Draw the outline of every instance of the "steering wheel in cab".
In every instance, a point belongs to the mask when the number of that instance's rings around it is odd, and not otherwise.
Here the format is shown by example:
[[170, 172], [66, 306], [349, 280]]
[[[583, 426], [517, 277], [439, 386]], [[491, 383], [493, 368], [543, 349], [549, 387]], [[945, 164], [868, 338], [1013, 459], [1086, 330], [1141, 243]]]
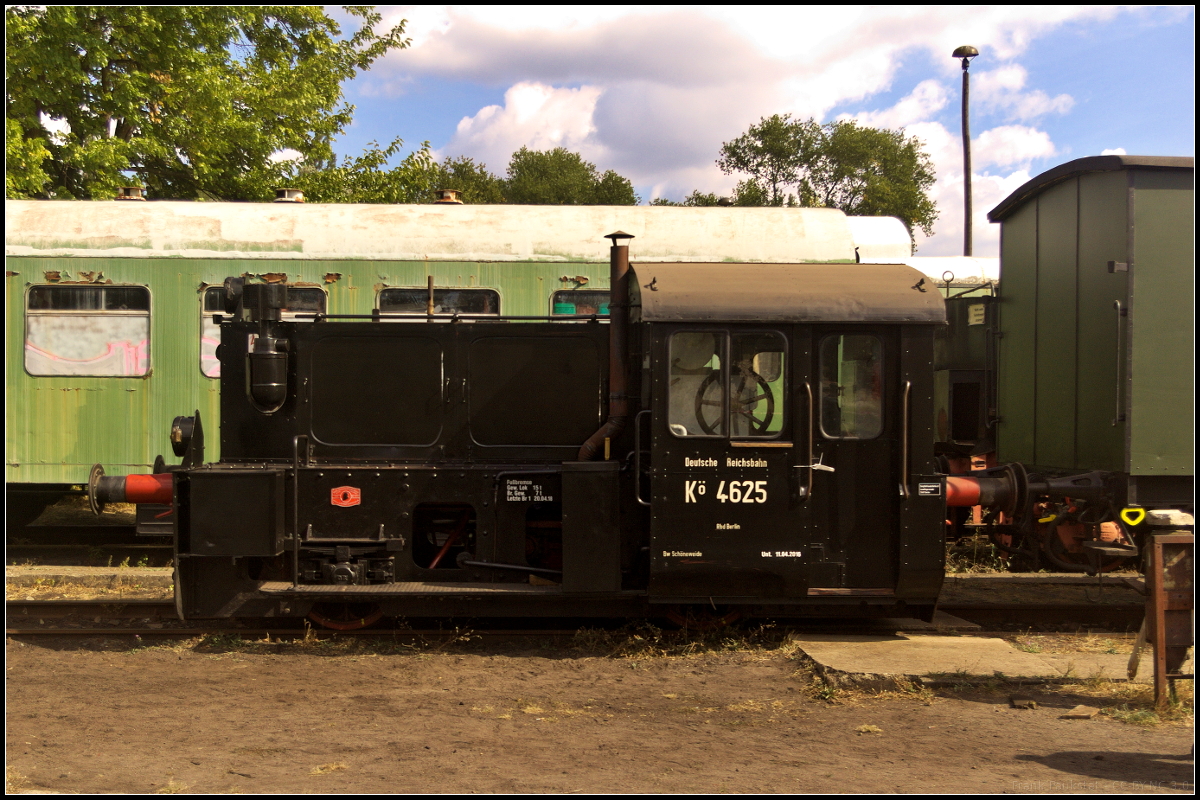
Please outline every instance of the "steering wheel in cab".
[[[770, 385], [761, 375], [748, 368], [741, 368], [730, 393], [730, 416], [733, 436], [758, 436], [766, 434], [774, 413], [774, 397]], [[713, 371], [702, 382], [696, 394], [695, 403], [697, 422], [706, 435], [718, 435], [723, 425], [723, 410], [721, 376], [720, 371]]]

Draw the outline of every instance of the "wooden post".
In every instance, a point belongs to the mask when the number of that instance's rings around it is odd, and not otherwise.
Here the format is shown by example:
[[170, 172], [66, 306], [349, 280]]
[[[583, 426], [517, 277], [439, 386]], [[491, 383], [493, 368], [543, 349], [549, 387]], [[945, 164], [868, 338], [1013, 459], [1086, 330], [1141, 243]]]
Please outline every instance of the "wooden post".
[[1193, 575], [1194, 533], [1176, 531], [1150, 536], [1146, 580], [1147, 588], [1146, 639], [1153, 644], [1154, 664], [1154, 688], [1156, 708], [1160, 711], [1165, 710], [1176, 679], [1194, 679], [1194, 675], [1180, 672], [1189, 648], [1193, 645], [1192, 614], [1194, 608]]

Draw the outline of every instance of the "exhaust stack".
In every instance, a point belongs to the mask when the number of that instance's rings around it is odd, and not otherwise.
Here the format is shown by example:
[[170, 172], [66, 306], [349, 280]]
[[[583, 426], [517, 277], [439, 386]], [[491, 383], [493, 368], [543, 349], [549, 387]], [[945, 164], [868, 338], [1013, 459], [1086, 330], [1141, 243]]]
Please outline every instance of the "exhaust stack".
[[607, 441], [616, 440], [626, 426], [629, 414], [628, 383], [628, 352], [629, 292], [628, 288], [629, 256], [628, 240], [634, 238], [631, 234], [619, 231], [605, 236], [613, 242], [610, 251], [610, 332], [609, 355], [609, 415], [603, 426], [590, 437], [581, 447], [578, 454], [578, 461], [593, 461]]

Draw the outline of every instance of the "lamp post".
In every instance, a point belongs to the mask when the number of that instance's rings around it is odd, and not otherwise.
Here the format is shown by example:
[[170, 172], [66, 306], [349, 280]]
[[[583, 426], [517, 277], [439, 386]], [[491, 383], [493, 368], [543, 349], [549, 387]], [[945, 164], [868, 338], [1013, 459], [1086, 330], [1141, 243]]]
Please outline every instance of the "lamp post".
[[963, 256], [973, 256], [972, 225], [972, 203], [970, 139], [969, 122], [969, 64], [971, 59], [978, 56], [979, 52], [975, 47], [963, 45], [957, 48], [952, 52], [952, 57], [961, 59], [962, 69], [962, 122], [964, 181], [964, 247]]

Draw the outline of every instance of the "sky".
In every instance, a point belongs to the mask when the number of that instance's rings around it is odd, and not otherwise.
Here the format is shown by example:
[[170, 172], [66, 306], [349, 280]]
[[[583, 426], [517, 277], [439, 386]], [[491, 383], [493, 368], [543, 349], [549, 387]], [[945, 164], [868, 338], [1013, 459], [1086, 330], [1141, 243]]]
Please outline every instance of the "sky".
[[357, 154], [372, 140], [385, 145], [400, 136], [409, 152], [428, 140], [437, 157], [468, 156], [502, 176], [512, 153], [524, 145], [536, 150], [566, 146], [603, 170], [612, 169], [631, 179], [643, 202], [662, 197], [678, 201], [694, 190], [730, 195], [740, 176], [723, 174], [715, 164], [721, 146], [761, 119], [776, 113], [827, 122], [843, 118], [920, 138], [937, 172], [932, 195], [941, 213], [931, 237], [917, 233], [918, 256], [962, 255], [963, 214], [960, 61], [950, 56], [957, 45], [972, 44], [981, 52], [969, 67], [975, 256], [998, 256], [998, 226], [987, 223], [986, 213], [1029, 178], [1074, 158], [1104, 154], [1192, 156], [1194, 152], [1194, 7], [977, 6], [791, 7], [585, 6], [379, 6], [386, 27], [405, 19], [411, 47], [388, 54], [343, 88], [356, 110], [353, 124], [335, 146], [341, 155]]

